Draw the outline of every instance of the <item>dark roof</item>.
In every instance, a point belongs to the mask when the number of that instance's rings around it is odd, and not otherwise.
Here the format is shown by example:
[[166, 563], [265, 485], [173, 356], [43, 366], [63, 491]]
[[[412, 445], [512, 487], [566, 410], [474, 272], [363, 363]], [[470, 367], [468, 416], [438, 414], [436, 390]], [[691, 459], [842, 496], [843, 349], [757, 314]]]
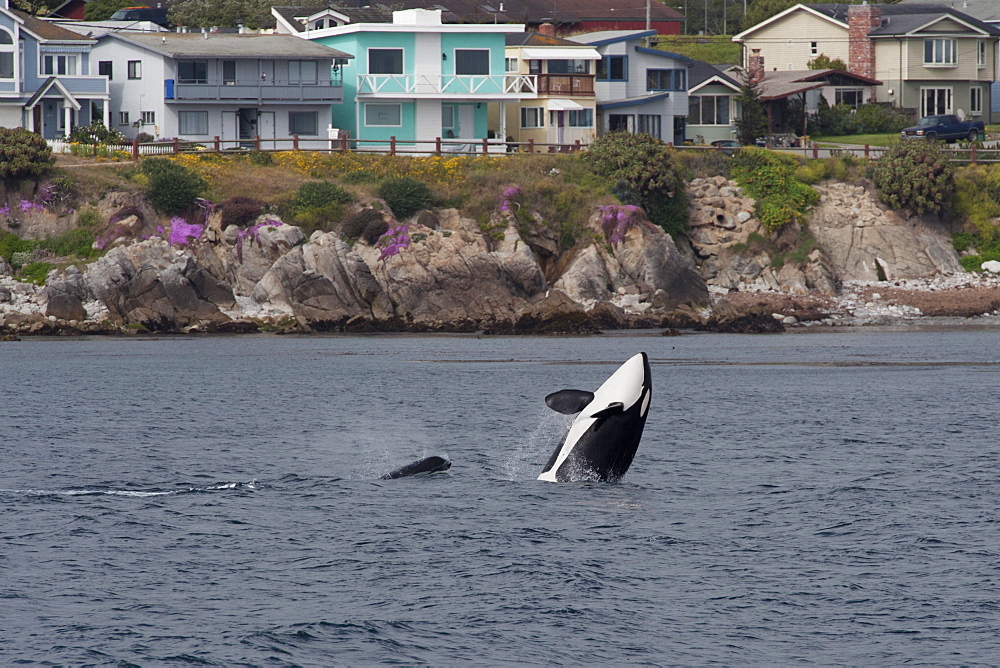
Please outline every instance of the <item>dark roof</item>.
[[538, 47], [553, 46], [586, 46], [578, 42], [558, 37], [546, 35], [535, 32], [526, 31], [521, 33], [506, 33], [506, 46], [534, 46]]
[[54, 23], [40, 19], [31, 15], [18, 10], [11, 9], [10, 11], [24, 21], [24, 27], [35, 35], [44, 40], [57, 41], [83, 41], [88, 42], [93, 40], [90, 38], [64, 28]]
[[[575, 24], [587, 21], [613, 20], [646, 21], [646, 0], [575, 0], [561, 8], [550, 0], [372, 0], [369, 7], [344, 7], [334, 3], [328, 7], [349, 16], [354, 23], [391, 22], [391, 11], [405, 9], [441, 9], [444, 23], [526, 23], [534, 26], [548, 21], [558, 25]], [[650, 16], [652, 21], [683, 20], [684, 15], [658, 1], [650, 1]], [[291, 23], [294, 16], [312, 15], [328, 6], [319, 5], [314, 7], [279, 6], [272, 8]], [[362, 5], [367, 0], [340, 0], [344, 5], [352, 1]]]
[[738, 88], [741, 86], [740, 82], [729, 76], [715, 66], [706, 62], [695, 60], [690, 65], [688, 71], [688, 85], [689, 89], [694, 88], [711, 78], [716, 77]]
[[[974, 17], [948, 6], [935, 4], [886, 4], [876, 6], [880, 8], [883, 19], [881, 27], [873, 29], [869, 34], [873, 36], [887, 36], [905, 34], [935, 19], [949, 17], [955, 18], [967, 23], [991, 35], [1000, 35], [1000, 27], [992, 26]], [[849, 5], [839, 3], [837, 4], [809, 4], [805, 6], [846, 25]]]
[[344, 7], [336, 5], [320, 5], [316, 6], [275, 6], [271, 8], [299, 32], [304, 31], [304, 27], [295, 17], [308, 17], [328, 9], [348, 17], [352, 23], [387, 23], [392, 21], [391, 11], [383, 5], [360, 7]]

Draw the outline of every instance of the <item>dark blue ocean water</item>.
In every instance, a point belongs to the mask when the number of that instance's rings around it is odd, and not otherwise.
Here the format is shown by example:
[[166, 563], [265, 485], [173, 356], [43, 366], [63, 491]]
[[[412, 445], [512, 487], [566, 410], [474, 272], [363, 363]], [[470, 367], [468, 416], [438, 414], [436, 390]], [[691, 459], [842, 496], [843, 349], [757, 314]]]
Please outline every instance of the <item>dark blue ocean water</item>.
[[[551, 338], [388, 336], [30, 340], [0, 345], [0, 664], [333, 666], [370, 663], [465, 664], [995, 664], [1000, 656], [1000, 421], [997, 331], [860, 331], [759, 336], [712, 335]], [[562, 388], [595, 389], [620, 363], [639, 350], [652, 358], [654, 393], [646, 433], [623, 484], [550, 484], [534, 480], [569, 422], [545, 408], [543, 395]], [[447, 474], [379, 482], [380, 473], [428, 454], [447, 454], [455, 464]]]

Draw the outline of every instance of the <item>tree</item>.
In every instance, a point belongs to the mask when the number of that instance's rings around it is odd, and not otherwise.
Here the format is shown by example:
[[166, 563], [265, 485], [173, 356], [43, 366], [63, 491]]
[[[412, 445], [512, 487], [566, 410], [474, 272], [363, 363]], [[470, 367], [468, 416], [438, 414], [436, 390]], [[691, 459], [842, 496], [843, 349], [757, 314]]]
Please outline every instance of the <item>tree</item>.
[[741, 109], [741, 116], [736, 122], [739, 134], [740, 143], [749, 146], [754, 145], [756, 138], [765, 135], [768, 130], [768, 119], [763, 103], [760, 98], [760, 83], [756, 81], [749, 81], [741, 87], [740, 92], [736, 99]]
[[92, 0], [85, 5], [84, 16], [85, 20], [94, 21], [108, 20], [114, 12], [134, 4], [134, 0]]
[[15, 179], [31, 176], [39, 176], [47, 172], [54, 163], [51, 149], [41, 136], [23, 128], [10, 128], [0, 127], [0, 179]]
[[60, 4], [56, 3], [50, 6], [46, 0], [14, 0], [9, 4], [15, 8], [35, 16], [44, 16], [48, 14], [51, 8]]
[[252, 29], [273, 26], [274, 22], [271, 12], [271, 2], [267, 0], [178, 0], [170, 5], [169, 18], [172, 23], [194, 28], [233, 27], [242, 24]]
[[807, 68], [811, 70], [828, 70], [830, 69], [842, 71], [847, 71], [848, 67], [842, 60], [838, 58], [832, 59], [824, 54], [820, 54], [807, 63]]

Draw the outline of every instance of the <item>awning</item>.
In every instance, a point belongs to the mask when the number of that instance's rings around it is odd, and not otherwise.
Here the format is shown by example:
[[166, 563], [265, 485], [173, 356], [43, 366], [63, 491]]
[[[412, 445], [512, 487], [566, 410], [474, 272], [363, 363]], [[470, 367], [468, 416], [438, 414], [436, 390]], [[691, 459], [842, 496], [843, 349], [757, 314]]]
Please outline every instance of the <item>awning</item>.
[[572, 100], [560, 99], [552, 99], [548, 101], [548, 106], [549, 110], [575, 110], [584, 109], [584, 106]]
[[521, 49], [523, 59], [549, 60], [599, 60], [603, 57], [598, 53], [596, 49], [590, 48], [553, 47], [551, 48], [525, 48]]

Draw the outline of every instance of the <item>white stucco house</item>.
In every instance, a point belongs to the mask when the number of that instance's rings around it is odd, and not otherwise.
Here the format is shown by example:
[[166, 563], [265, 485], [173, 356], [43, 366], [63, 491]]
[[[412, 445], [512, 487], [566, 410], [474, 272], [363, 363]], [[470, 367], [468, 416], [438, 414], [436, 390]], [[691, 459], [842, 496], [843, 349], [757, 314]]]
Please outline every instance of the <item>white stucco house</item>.
[[132, 138], [142, 131], [155, 137], [210, 142], [217, 136], [225, 147], [247, 145], [258, 137], [262, 148], [289, 148], [295, 135], [303, 140], [326, 140], [332, 106], [343, 101], [339, 71], [352, 55], [288, 35], [197, 33], [109, 33], [99, 37], [91, 55], [101, 75], [108, 76], [111, 100], [110, 126]]

